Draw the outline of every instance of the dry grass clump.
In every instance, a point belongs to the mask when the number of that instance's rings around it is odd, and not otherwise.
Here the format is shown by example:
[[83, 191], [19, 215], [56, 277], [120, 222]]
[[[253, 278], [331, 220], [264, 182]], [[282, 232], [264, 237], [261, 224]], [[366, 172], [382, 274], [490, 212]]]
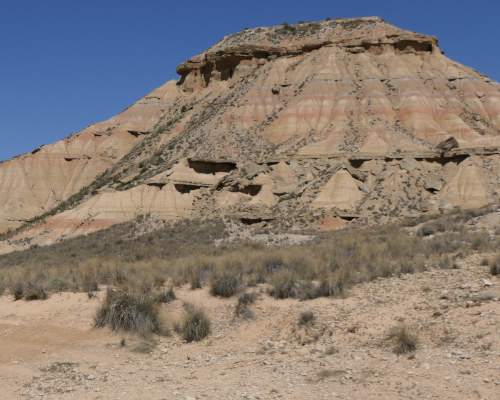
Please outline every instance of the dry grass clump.
[[489, 266], [491, 275], [495, 276], [500, 275], [500, 253], [493, 257], [489, 263]]
[[308, 311], [304, 311], [300, 313], [299, 318], [299, 324], [301, 325], [312, 324], [314, 321], [315, 317], [313, 312], [309, 310]]
[[235, 315], [241, 317], [247, 318], [251, 318], [253, 317], [253, 313], [252, 312], [248, 307], [249, 305], [254, 303], [256, 298], [257, 298], [257, 294], [255, 293], [250, 293], [246, 292], [238, 296], [238, 300], [237, 304], [235, 308]]
[[277, 273], [271, 278], [271, 287], [269, 290], [269, 294], [273, 297], [277, 299], [283, 299], [292, 297], [296, 297], [298, 293], [298, 284], [295, 276], [292, 271], [286, 270], [282, 270]]
[[413, 352], [416, 350], [419, 340], [416, 331], [404, 324], [400, 324], [395, 326], [389, 331], [388, 338], [393, 341], [394, 345], [394, 352], [397, 354], [404, 354]]
[[48, 292], [42, 283], [35, 281], [30, 281], [26, 282], [22, 280], [18, 280], [12, 285], [10, 290], [14, 297], [15, 301], [23, 299], [28, 301], [39, 300], [46, 300], [49, 296]]
[[186, 304], [186, 315], [181, 328], [181, 331], [183, 339], [188, 342], [197, 341], [201, 341], [210, 334], [211, 330], [211, 325], [210, 321], [208, 317], [202, 309], [197, 308], [190, 304]]
[[170, 289], [161, 292], [156, 296], [156, 300], [161, 303], [169, 303], [175, 300], [176, 300], [176, 295], [175, 295], [173, 287], [168, 288]]
[[149, 294], [140, 294], [125, 290], [108, 288], [105, 298], [101, 306], [97, 311], [94, 317], [94, 325], [98, 327], [108, 326], [115, 331], [122, 331], [134, 333], [142, 336], [147, 337], [154, 333], [165, 333], [160, 318], [158, 299]]
[[229, 298], [241, 291], [242, 287], [240, 280], [239, 274], [235, 271], [233, 272], [225, 272], [220, 275], [213, 276], [211, 280], [210, 293], [215, 296], [219, 296]]

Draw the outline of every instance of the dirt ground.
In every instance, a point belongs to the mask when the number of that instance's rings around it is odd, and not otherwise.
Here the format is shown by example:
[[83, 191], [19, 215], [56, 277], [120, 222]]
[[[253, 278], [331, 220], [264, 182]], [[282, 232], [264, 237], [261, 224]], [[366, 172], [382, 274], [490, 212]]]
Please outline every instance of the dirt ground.
[[[200, 343], [184, 343], [176, 332], [167, 337], [156, 337], [154, 346], [138, 338], [92, 327], [94, 313], [104, 295], [103, 289], [93, 299], [82, 293], [58, 293], [43, 301], [14, 301], [8, 296], [0, 296], [0, 396], [1, 400], [20, 399], [260, 399], [405, 399], [500, 399], [500, 281], [488, 273], [488, 267], [479, 265], [482, 258], [476, 255], [458, 262], [460, 269], [438, 270], [389, 278], [355, 286], [346, 298], [334, 299], [324, 298], [306, 301], [272, 299], [265, 294], [264, 288], [253, 289], [261, 292], [256, 302], [250, 306], [253, 316], [249, 318], [235, 317], [236, 298], [224, 299], [212, 297], [204, 288], [194, 291], [184, 288], [176, 290], [177, 300], [165, 306], [164, 314], [172, 326], [181, 317], [183, 300], [203, 307], [212, 321], [212, 334]], [[419, 341], [415, 353], [399, 355], [394, 352], [394, 343], [387, 338], [390, 328], [401, 323], [416, 330]], [[299, 318], [302, 311], [313, 311], [314, 321], [300, 325]]]

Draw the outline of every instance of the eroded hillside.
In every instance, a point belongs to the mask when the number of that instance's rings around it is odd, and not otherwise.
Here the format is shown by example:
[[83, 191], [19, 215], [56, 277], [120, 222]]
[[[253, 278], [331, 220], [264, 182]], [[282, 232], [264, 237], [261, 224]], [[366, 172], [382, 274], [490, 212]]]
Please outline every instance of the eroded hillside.
[[[500, 85], [487, 77], [444, 56], [434, 37], [402, 30], [374, 17], [251, 29], [225, 37], [222, 41], [176, 68], [182, 78], [167, 83], [118, 116], [31, 155], [22, 156], [0, 165], [5, 184], [2, 218], [3, 231], [59, 205], [51, 215], [12, 234], [0, 244], [1, 253], [37, 244], [47, 244], [72, 236], [97, 230], [147, 214], [169, 220], [203, 217], [231, 217], [248, 224], [263, 224], [290, 229], [331, 229], [354, 223], [380, 222], [458, 207], [474, 208], [500, 201]], [[44, 159], [35, 182], [12, 178], [33, 170], [30, 165]], [[88, 136], [93, 152], [87, 152], [81, 141]], [[77, 173], [79, 163], [85, 164], [88, 173]], [[69, 152], [69, 143], [74, 144], [76, 157]], [[61, 201], [83, 188], [79, 196]], [[29, 206], [21, 202], [31, 197]]]

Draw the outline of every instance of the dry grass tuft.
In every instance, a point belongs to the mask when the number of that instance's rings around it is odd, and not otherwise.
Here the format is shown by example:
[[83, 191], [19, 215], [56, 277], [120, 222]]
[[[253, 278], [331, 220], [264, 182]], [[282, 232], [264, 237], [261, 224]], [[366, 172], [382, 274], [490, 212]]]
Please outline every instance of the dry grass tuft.
[[493, 258], [491, 260], [489, 263], [490, 271], [491, 275], [496, 276], [500, 275], [500, 253]]
[[160, 319], [158, 300], [149, 294], [139, 294], [126, 290], [114, 289], [108, 288], [103, 304], [97, 311], [94, 318], [94, 325], [98, 327], [109, 326], [112, 330], [130, 332], [146, 337], [154, 333], [164, 333]]
[[395, 346], [393, 351], [397, 354], [404, 354], [414, 352], [417, 348], [418, 342], [419, 342], [417, 334], [415, 330], [403, 324], [398, 324], [400, 325], [395, 326], [389, 331], [388, 338], [393, 341]]
[[241, 294], [238, 298], [238, 302], [235, 308], [235, 315], [240, 317], [249, 318], [253, 317], [252, 311], [247, 307], [251, 304], [253, 304], [257, 296], [256, 293], [247, 293], [249, 292]]
[[186, 304], [186, 315], [183, 323], [181, 329], [182, 335], [184, 340], [188, 342], [197, 341], [201, 341], [210, 334], [211, 330], [211, 324], [209, 319], [204, 311], [189, 304]]
[[309, 310], [310, 311], [304, 311], [300, 313], [299, 318], [299, 324], [302, 325], [306, 325], [314, 323], [315, 317], [313, 312]]

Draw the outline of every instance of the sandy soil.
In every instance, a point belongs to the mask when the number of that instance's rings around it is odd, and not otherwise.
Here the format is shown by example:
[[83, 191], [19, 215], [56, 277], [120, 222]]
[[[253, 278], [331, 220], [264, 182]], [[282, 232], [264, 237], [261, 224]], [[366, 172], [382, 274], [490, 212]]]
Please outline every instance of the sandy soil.
[[[151, 353], [139, 352], [145, 346], [141, 339], [91, 327], [93, 315], [104, 293], [89, 299], [86, 294], [63, 293], [52, 295], [48, 300], [32, 302], [14, 301], [8, 296], [0, 297], [0, 399], [182, 399], [354, 399], [496, 399], [500, 398], [500, 281], [488, 274], [488, 268], [480, 265], [480, 257], [473, 256], [459, 262], [461, 269], [432, 271], [380, 280], [355, 286], [345, 299], [320, 299], [309, 301], [275, 300], [262, 293], [251, 307], [253, 318], [247, 319], [234, 317], [235, 300], [210, 297], [205, 290], [177, 289], [178, 300], [166, 306], [164, 312], [172, 325], [181, 316], [183, 300], [203, 306], [212, 320], [212, 335], [202, 342], [187, 344], [175, 333], [168, 337], [158, 337]], [[420, 343], [414, 354], [396, 355], [387, 334], [391, 327], [401, 323], [415, 327]], [[314, 323], [303, 325], [298, 323], [300, 312], [309, 310], [314, 312]]]

